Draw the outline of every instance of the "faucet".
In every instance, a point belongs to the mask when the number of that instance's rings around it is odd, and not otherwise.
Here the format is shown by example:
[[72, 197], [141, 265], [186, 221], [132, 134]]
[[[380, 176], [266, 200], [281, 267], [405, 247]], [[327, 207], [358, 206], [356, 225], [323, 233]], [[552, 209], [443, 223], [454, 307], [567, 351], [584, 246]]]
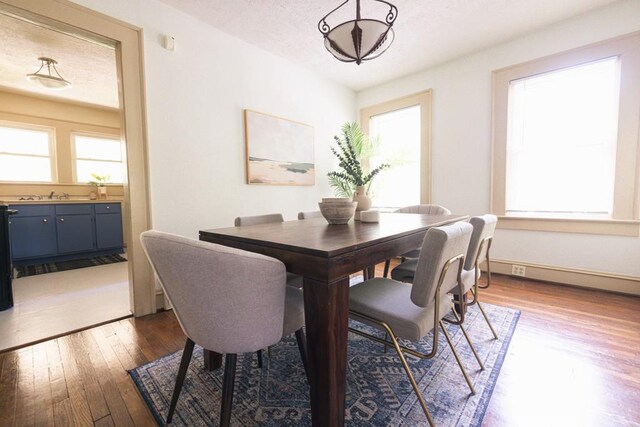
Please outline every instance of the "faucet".
[[49, 199], [53, 199], [53, 197], [55, 193], [55, 191], [51, 191], [51, 192], [48, 197]]

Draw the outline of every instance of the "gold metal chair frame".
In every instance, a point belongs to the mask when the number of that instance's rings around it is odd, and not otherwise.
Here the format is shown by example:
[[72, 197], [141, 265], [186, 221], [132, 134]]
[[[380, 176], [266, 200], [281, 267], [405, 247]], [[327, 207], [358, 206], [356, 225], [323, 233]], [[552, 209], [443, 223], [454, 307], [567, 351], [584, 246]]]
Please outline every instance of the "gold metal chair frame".
[[[464, 263], [464, 254], [460, 254], [446, 261], [441, 271], [435, 293], [433, 339], [432, 350], [428, 353], [424, 354], [404, 346], [400, 345], [395, 334], [390, 326], [385, 322], [371, 317], [353, 310], [349, 310], [350, 315], [357, 319], [361, 319], [367, 322], [379, 325], [386, 333], [384, 339], [375, 336], [353, 328], [349, 328], [349, 331], [384, 345], [386, 350], [386, 346], [393, 346], [397, 352], [408, 378], [425, 414], [430, 426], [435, 426], [434, 422], [415, 379], [405, 358], [403, 352], [421, 359], [431, 359], [437, 354], [438, 346], [438, 326], [440, 326], [445, 337], [461, 370], [463, 375], [472, 395], [475, 395], [475, 390], [449, 335], [441, 319], [439, 319], [440, 289], [451, 265], [458, 261], [457, 282], [462, 292], [463, 288], [461, 278], [461, 274]], [[460, 324], [466, 339], [471, 344], [466, 333]], [[476, 352], [471, 345], [476, 358], [480, 361]], [[391, 342], [387, 341], [387, 337], [391, 337]]]
[[[494, 339], [499, 339], [494, 329], [479, 300], [479, 296], [478, 289], [487, 289], [491, 284], [490, 250], [493, 236], [489, 236], [481, 241], [474, 264], [474, 273], [475, 277], [474, 284], [471, 291], [473, 298], [471, 301], [465, 302], [463, 298], [455, 303], [461, 305], [461, 317], [456, 316], [457, 322], [449, 322], [457, 324], [464, 322], [465, 306], [477, 305], [493, 335]], [[487, 285], [482, 286], [479, 285], [479, 260], [484, 249], [486, 244]]]

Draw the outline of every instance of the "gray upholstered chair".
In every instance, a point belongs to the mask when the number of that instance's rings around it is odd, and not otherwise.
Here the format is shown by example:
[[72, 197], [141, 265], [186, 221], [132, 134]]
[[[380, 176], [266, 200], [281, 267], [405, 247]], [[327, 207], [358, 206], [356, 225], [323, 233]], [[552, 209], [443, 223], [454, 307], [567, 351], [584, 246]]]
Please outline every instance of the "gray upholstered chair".
[[315, 218], [323, 218], [323, 217], [320, 211], [308, 211], [304, 212], [304, 211], [298, 213], [298, 220], [301, 220]]
[[[464, 221], [447, 226], [429, 229], [424, 240], [413, 285], [385, 278], [377, 278], [360, 283], [350, 288], [349, 302], [350, 308], [350, 317], [358, 321], [374, 326], [387, 334], [384, 339], [356, 329], [349, 329], [355, 333], [395, 348], [412, 386], [430, 424], [433, 425], [433, 421], [419, 389], [403, 354], [407, 353], [420, 358], [433, 358], [438, 352], [438, 325], [445, 337], [463, 374], [471, 393], [476, 393], [442, 320], [451, 308], [451, 289], [462, 286], [461, 277], [464, 261], [464, 255], [471, 239], [472, 226]], [[399, 344], [397, 337], [417, 342], [423, 338], [433, 329], [433, 341], [431, 351], [426, 354], [420, 353]]]
[[304, 318], [303, 298], [300, 290], [286, 286], [286, 272], [284, 264], [276, 259], [245, 251], [156, 231], [148, 231], [141, 234], [142, 245], [165, 293], [171, 303], [180, 326], [187, 337], [166, 422], [171, 422], [194, 348], [195, 343], [211, 351], [226, 355], [224, 373], [220, 424], [227, 427], [230, 423], [237, 354], [252, 352], [277, 343], [285, 336], [295, 332], [303, 362], [306, 370], [306, 350], [303, 330]]
[[[497, 223], [497, 219], [496, 215], [486, 214], [485, 215], [471, 218], [469, 222], [471, 223], [474, 229], [472, 235], [462, 277], [464, 288], [462, 293], [456, 289], [451, 293], [457, 296], [456, 300], [458, 304], [467, 305], [477, 305], [495, 339], [499, 338], [494, 329], [479, 300], [479, 289], [488, 288], [491, 283], [490, 250]], [[479, 282], [481, 274], [480, 264], [486, 263], [487, 276], [486, 285], [480, 287]], [[470, 302], [465, 302], [464, 295], [470, 292], [473, 298]], [[462, 317], [459, 321], [464, 321], [464, 307], [461, 308]]]
[[[285, 222], [284, 221], [283, 215], [279, 213], [275, 214], [269, 214], [250, 216], [236, 217], [233, 224], [237, 227], [254, 225]], [[302, 276], [287, 272], [287, 285], [301, 289], [303, 286], [303, 280]]]
[[[479, 279], [481, 274], [480, 265], [486, 261], [487, 273], [487, 284], [484, 288], [488, 287], [491, 282], [490, 257], [490, 249], [497, 223], [496, 215], [486, 214], [487, 215], [472, 217], [469, 221], [473, 227], [473, 231], [467, 252], [462, 276], [463, 288], [461, 292], [458, 288], [454, 289], [452, 293], [457, 296], [456, 303], [462, 305], [472, 305], [477, 304], [480, 311], [492, 332], [494, 338], [498, 338], [496, 333], [479, 301]], [[395, 280], [406, 282], [413, 282], [414, 277], [417, 266], [417, 260], [411, 259], [394, 268], [390, 276]], [[463, 296], [468, 294], [470, 291], [474, 300], [465, 303], [465, 299]], [[457, 319], [458, 323], [464, 321], [465, 308], [461, 306], [461, 318]]]
[[[413, 205], [397, 209], [394, 213], [410, 213], [415, 214], [438, 215], [450, 215], [452, 211], [442, 206], [434, 204], [421, 204], [419, 205]], [[408, 258], [418, 258], [420, 251], [419, 247], [406, 253], [401, 255], [401, 262], [404, 262]], [[387, 259], [385, 262], [383, 277], [388, 277], [391, 259]]]

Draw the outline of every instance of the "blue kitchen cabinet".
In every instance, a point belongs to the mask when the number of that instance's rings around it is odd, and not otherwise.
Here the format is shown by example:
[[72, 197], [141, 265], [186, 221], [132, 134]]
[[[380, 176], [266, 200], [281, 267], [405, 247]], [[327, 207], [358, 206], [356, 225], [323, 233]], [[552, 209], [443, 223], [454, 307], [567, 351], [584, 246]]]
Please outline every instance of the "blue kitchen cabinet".
[[56, 217], [56, 221], [58, 248], [58, 254], [64, 254], [91, 251], [94, 249], [94, 245], [93, 220], [92, 215], [64, 215]]
[[120, 203], [81, 204], [69, 203], [54, 204], [12, 205], [19, 213], [11, 217], [11, 241], [13, 262], [17, 264], [33, 264], [44, 262], [82, 258], [123, 252], [123, 241], [121, 207]]
[[93, 213], [94, 211], [93, 205], [89, 204], [59, 204], [55, 206], [58, 249], [58, 254], [65, 254], [90, 251], [95, 248], [94, 217]]
[[39, 216], [29, 217], [16, 215], [10, 219], [11, 249], [13, 259], [36, 257], [46, 257], [56, 255], [57, 251], [55, 220], [53, 216]]
[[123, 248], [123, 232], [121, 210], [121, 205], [118, 203], [95, 204], [96, 238], [96, 242], [97, 248], [101, 250], [115, 248]]

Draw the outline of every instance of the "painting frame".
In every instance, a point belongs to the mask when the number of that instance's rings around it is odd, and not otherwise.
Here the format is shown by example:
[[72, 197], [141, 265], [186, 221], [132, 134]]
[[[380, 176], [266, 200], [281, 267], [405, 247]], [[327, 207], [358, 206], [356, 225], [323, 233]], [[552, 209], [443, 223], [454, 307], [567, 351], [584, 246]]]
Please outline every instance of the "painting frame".
[[244, 109], [246, 183], [252, 185], [315, 186], [315, 129], [311, 125], [293, 120], [249, 109]]

